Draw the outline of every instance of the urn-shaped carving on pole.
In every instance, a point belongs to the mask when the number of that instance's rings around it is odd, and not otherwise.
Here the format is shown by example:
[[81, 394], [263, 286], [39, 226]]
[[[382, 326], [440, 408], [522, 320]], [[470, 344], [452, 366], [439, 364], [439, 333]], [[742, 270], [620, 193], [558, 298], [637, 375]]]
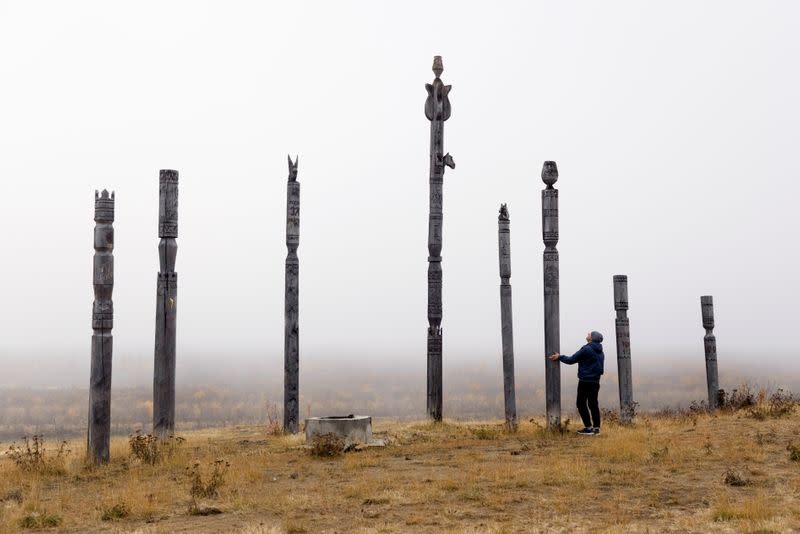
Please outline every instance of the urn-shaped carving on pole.
[[542, 228], [545, 247], [543, 254], [544, 310], [546, 415], [549, 428], [559, 428], [561, 423], [560, 380], [560, 362], [549, 360], [548, 356], [560, 351], [559, 272], [559, 257], [557, 245], [559, 239], [558, 222], [558, 190], [553, 187], [559, 177], [556, 161], [544, 161], [541, 177], [546, 186], [542, 191]]

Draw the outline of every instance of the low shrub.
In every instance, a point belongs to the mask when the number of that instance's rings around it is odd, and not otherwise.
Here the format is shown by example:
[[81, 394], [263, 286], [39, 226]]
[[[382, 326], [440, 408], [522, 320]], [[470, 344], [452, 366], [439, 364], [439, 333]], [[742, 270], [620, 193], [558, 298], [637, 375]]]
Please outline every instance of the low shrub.
[[149, 465], [154, 465], [173, 455], [176, 451], [185, 441], [183, 437], [170, 436], [165, 439], [161, 439], [151, 434], [142, 434], [137, 429], [136, 433], [129, 436], [129, 447], [131, 456]]
[[768, 444], [775, 443], [777, 440], [777, 434], [774, 429], [770, 429], [763, 433], [759, 431], [756, 434], [755, 438], [758, 445], [761, 446]]
[[127, 505], [123, 501], [122, 503], [118, 503], [104, 510], [101, 515], [101, 520], [106, 521], [110, 521], [114, 520], [123, 519], [130, 515], [130, 511]]
[[278, 405], [275, 403], [267, 403], [266, 413], [267, 419], [267, 435], [279, 436], [284, 434], [283, 426], [278, 413]]
[[480, 440], [494, 440], [499, 438], [502, 432], [500, 427], [493, 426], [479, 426], [470, 428], [470, 432], [471, 432], [473, 436]]
[[343, 438], [333, 433], [327, 433], [314, 436], [309, 451], [312, 456], [319, 457], [329, 457], [336, 456], [343, 453], [345, 448], [345, 442]]
[[659, 461], [663, 460], [667, 458], [669, 454], [669, 449], [667, 445], [662, 448], [654, 449], [650, 451], [650, 461]]
[[220, 488], [225, 484], [225, 477], [230, 466], [228, 462], [222, 459], [216, 459], [212, 465], [210, 474], [207, 480], [204, 479], [199, 462], [195, 462], [191, 467], [187, 467], [187, 471], [190, 481], [190, 494], [193, 499], [200, 498], [213, 498], [218, 497]]
[[195, 502], [188, 508], [188, 514], [194, 516], [206, 516], [222, 514], [223, 513], [221, 509], [217, 507], [211, 506], [198, 506]]
[[564, 435], [570, 433], [569, 429], [571, 421], [568, 417], [556, 425], [549, 426], [546, 430], [546, 432], [552, 434]]
[[743, 383], [739, 387], [734, 389], [728, 394], [724, 389], [720, 389], [718, 393], [718, 407], [721, 409], [726, 409], [730, 411], [735, 411], [751, 407], [756, 405], [758, 401], [758, 392], [753, 391], [752, 387], [747, 383]]
[[729, 467], [723, 475], [723, 483], [727, 485], [737, 487], [741, 487], [749, 485], [751, 482], [738, 472], [730, 468]]
[[8, 449], [7, 455], [13, 462], [17, 468], [23, 471], [30, 472], [58, 474], [62, 474], [65, 470], [65, 463], [66, 457], [72, 452], [67, 447], [67, 441], [61, 442], [53, 455], [48, 455], [42, 435], [34, 435], [30, 440], [27, 436], [23, 437], [23, 443], [18, 445], [16, 442], [11, 444]]
[[7, 491], [5, 495], [1, 498], [0, 497], [0, 502], [14, 502], [18, 504], [22, 503], [24, 498], [22, 488], [14, 488], [8, 491]]
[[733, 412], [741, 410], [747, 410], [747, 415], [759, 420], [781, 417], [791, 414], [800, 402], [800, 398], [781, 388], [770, 394], [767, 389], [763, 388], [757, 390], [749, 384], [745, 383], [728, 393], [723, 390], [719, 390], [719, 408], [725, 410]]
[[603, 423], [607, 425], [612, 424], [619, 424], [621, 421], [620, 413], [618, 410], [603, 408], [601, 408], [601, 418]]
[[22, 517], [19, 522], [19, 526], [22, 528], [29, 529], [54, 528], [60, 526], [63, 521], [60, 515], [54, 514], [32, 512]]

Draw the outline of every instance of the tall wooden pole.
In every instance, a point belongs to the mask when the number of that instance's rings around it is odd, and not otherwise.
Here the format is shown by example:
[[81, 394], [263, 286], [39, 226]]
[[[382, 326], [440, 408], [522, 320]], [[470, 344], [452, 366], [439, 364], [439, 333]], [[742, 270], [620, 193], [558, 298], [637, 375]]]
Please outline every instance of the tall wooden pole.
[[704, 338], [704, 345], [706, 366], [707, 384], [708, 403], [709, 409], [713, 410], [718, 407], [718, 396], [719, 388], [716, 341], [713, 331], [715, 324], [714, 319], [713, 300], [713, 296], [701, 296], [701, 307], [703, 327], [706, 332]]
[[434, 56], [433, 68], [435, 78], [432, 84], [425, 84], [428, 95], [425, 104], [425, 116], [431, 122], [430, 139], [430, 201], [428, 247], [428, 319], [429, 325], [427, 333], [427, 410], [430, 417], [439, 422], [442, 418], [442, 271], [441, 264], [443, 207], [443, 184], [444, 166], [455, 168], [455, 163], [449, 153], [445, 154], [443, 147], [443, 123], [450, 117], [451, 111], [449, 99], [450, 85], [444, 85], [440, 78], [443, 71], [442, 56]]
[[299, 244], [300, 184], [296, 181], [299, 156], [294, 162], [288, 157], [289, 173], [287, 187], [286, 242], [288, 251], [285, 264], [285, 310], [284, 393], [284, 432], [298, 433], [299, 425], [299, 262], [297, 251]]
[[635, 406], [633, 398], [629, 321], [627, 314], [628, 306], [628, 288], [626, 275], [613, 275], [614, 307], [616, 311], [616, 321], [615, 319], [619, 390], [620, 408], [620, 415], [622, 423], [631, 423], [634, 416]]
[[177, 279], [175, 268], [177, 249], [176, 239], [178, 235], [178, 170], [161, 170], [159, 180], [159, 232], [160, 242], [158, 247], [160, 263], [160, 269], [157, 279], [157, 297], [154, 368], [153, 399], [153, 434], [163, 439], [175, 434], [175, 389], [176, 343]]
[[93, 463], [107, 463], [109, 459], [111, 421], [110, 420], [113, 336], [111, 332], [113, 327], [113, 304], [112, 297], [114, 278], [113, 248], [114, 244], [114, 193], [103, 189], [102, 193], [95, 192], [95, 214], [93, 280], [95, 298], [93, 304], [92, 327], [89, 416], [87, 436], [88, 453]]
[[546, 384], [546, 415], [549, 428], [559, 428], [561, 423], [560, 380], [560, 362], [549, 360], [548, 356], [560, 351], [559, 274], [559, 255], [556, 247], [559, 238], [558, 227], [558, 190], [553, 187], [559, 177], [556, 162], [552, 161], [544, 161], [541, 177], [546, 186], [542, 191], [542, 226], [545, 249], [543, 253], [544, 289], [545, 380]]
[[511, 270], [510, 229], [510, 220], [506, 204], [501, 204], [498, 221], [499, 269], [501, 281], [500, 287], [502, 352], [504, 384], [505, 418], [507, 427], [512, 431], [517, 429], [517, 419], [515, 399], [513, 330], [512, 309], [512, 290], [510, 282]]

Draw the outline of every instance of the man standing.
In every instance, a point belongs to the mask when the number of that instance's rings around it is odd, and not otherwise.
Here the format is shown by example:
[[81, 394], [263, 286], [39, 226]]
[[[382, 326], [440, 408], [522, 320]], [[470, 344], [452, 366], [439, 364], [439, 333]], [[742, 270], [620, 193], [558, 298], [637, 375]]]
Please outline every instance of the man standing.
[[604, 355], [602, 346], [603, 336], [598, 331], [593, 331], [586, 335], [587, 344], [572, 356], [566, 356], [556, 353], [549, 356], [550, 360], [572, 365], [578, 363], [577, 407], [584, 425], [583, 429], [576, 433], [583, 435], [595, 435], [600, 433], [600, 412], [598, 402], [598, 394], [600, 386], [600, 378], [603, 373], [604, 361]]

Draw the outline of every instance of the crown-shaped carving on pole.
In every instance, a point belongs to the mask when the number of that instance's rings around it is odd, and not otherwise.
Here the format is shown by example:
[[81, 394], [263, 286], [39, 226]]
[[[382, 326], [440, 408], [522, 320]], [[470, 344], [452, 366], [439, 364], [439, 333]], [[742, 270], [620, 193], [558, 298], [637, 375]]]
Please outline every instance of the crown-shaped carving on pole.
[[109, 462], [110, 440], [110, 414], [111, 382], [113, 310], [114, 260], [113, 256], [114, 240], [114, 193], [104, 189], [102, 193], [95, 191], [93, 280], [94, 296], [91, 325], [92, 329], [89, 396], [89, 417], [87, 433], [87, 455], [93, 463], [105, 463]]
[[105, 188], [102, 192], [95, 190], [95, 216], [94, 218], [95, 222], [114, 222], [114, 192], [109, 193]]

